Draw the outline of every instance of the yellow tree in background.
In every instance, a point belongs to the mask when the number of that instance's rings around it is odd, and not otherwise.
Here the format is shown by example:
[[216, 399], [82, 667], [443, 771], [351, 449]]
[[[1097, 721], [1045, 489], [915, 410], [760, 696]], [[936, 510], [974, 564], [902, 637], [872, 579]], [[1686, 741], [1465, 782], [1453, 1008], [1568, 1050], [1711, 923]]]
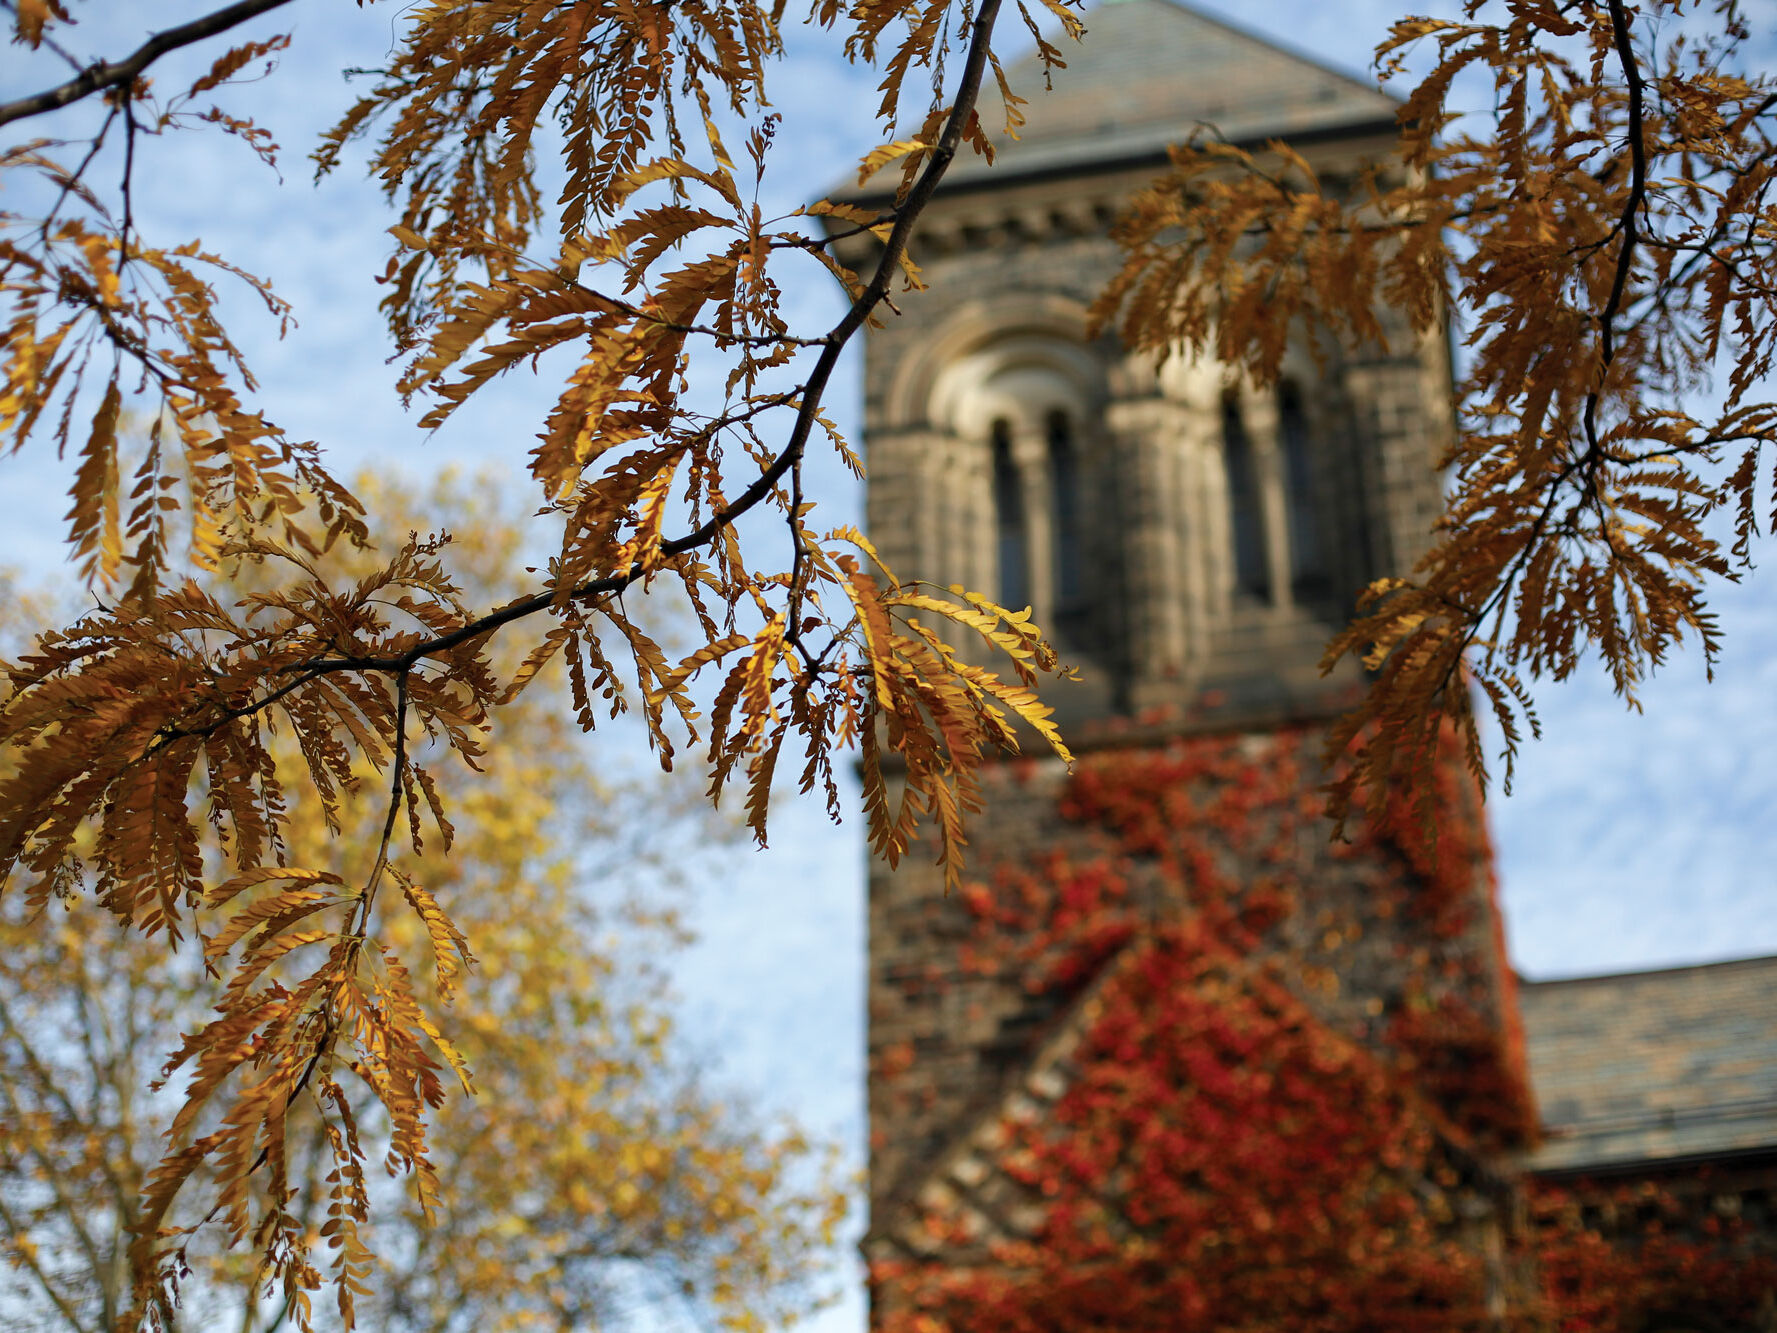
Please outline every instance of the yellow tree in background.
[[[197, 940], [224, 985], [219, 1009], [172, 1052], [178, 1106], [135, 1213], [128, 1322], [165, 1323], [198, 1217], [301, 1305], [324, 1250], [343, 1319], [375, 1285], [364, 1125], [387, 1121], [387, 1160], [428, 1213], [441, 1197], [435, 1126], [474, 1034], [438, 998], [461, 983], [477, 907], [437, 882], [470, 767], [508, 746], [511, 710], [548, 663], [564, 666], [578, 724], [629, 708], [664, 764], [695, 753], [712, 798], [737, 785], [760, 838], [779, 772], [837, 812], [835, 754], [857, 747], [871, 845], [892, 862], [927, 821], [954, 883], [982, 763], [1032, 737], [1068, 755], [1032, 688], [1056, 660], [1025, 611], [896, 577], [857, 533], [817, 525], [801, 479], [813, 448], [856, 462], [822, 405], [844, 348], [918, 273], [907, 252], [916, 221], [959, 150], [992, 155], [989, 127], [1015, 133], [1027, 90], [1007, 86], [995, 47], [1003, 0], [813, 0], [806, 12], [874, 82], [884, 142], [860, 161], [860, 178], [898, 170], [901, 189], [880, 213], [833, 202], [774, 219], [756, 201], [779, 127], [767, 86], [789, 12], [782, 0], [434, 0], [390, 12], [396, 40], [383, 70], [316, 152], [321, 170], [339, 169], [361, 140], [397, 214], [380, 311], [431, 424], [520, 371], [559, 367], [560, 396], [509, 448], [527, 451], [544, 563], [531, 586], [504, 600], [468, 596], [436, 540], [380, 540], [385, 564], [341, 578], [316, 563], [329, 547], [370, 542], [372, 524], [319, 445], [290, 438], [264, 412], [211, 284], [242, 283], [281, 321], [283, 299], [193, 238], [142, 235], [130, 183], [169, 132], [229, 132], [269, 156], [266, 133], [227, 110], [229, 82], [264, 67], [287, 38], [228, 34], [273, 10], [326, 14], [327, 0], [237, 0], [94, 63], [66, 48], [75, 0], [11, 0], [16, 39], [41, 62], [39, 90], [0, 104], [0, 124], [25, 127], [0, 164], [31, 213], [0, 217], [1, 429], [17, 448], [54, 441], [73, 466], [68, 539], [102, 602], [10, 663], [0, 722], [12, 766], [0, 790], [0, 868], [21, 911], [79, 897], [170, 954]], [[1763, 399], [1777, 300], [1776, 91], [1737, 64], [1747, 30], [1734, 0], [1467, 0], [1460, 20], [1405, 19], [1381, 39], [1385, 67], [1418, 49], [1431, 67], [1407, 101], [1401, 155], [1364, 180], [1327, 189], [1288, 148], [1190, 147], [1122, 225], [1131, 264], [1100, 310], [1158, 358], [1208, 344], [1265, 377], [1298, 318], [1362, 339], [1388, 338], [1391, 308], [1422, 329], [1453, 309], [1472, 349], [1449, 513], [1425, 567], [1382, 582], [1335, 652], [1361, 655], [1376, 687], [1335, 743], [1353, 748], [1341, 806], [1420, 773], [1452, 719], [1482, 762], [1463, 665], [1469, 661], [1514, 742], [1537, 675], [1567, 676], [1593, 647], [1624, 693], [1687, 632], [1715, 647], [1702, 581], [1749, 554], [1769, 484], [1777, 411]], [[779, 298], [798, 268], [836, 276], [850, 303], [829, 329], [790, 328]], [[1067, 0], [1011, 1], [1047, 67], [1082, 23]], [[293, 1213], [311, 1118], [326, 1146], [318, 1247]], [[697, 629], [688, 652], [663, 649], [649, 592], [671, 588], [691, 604]], [[270, 570], [246, 598], [225, 602], [186, 574], [245, 557]], [[1695, 419], [1679, 403], [1719, 369], [1721, 412]], [[840, 264], [832, 242], [867, 232], [878, 242], [863, 272]], [[151, 82], [172, 52], [207, 48], [196, 78]], [[31, 135], [76, 111], [93, 116], [69, 142]], [[119, 443], [125, 408], [153, 423], [140, 451]], [[974, 634], [1001, 654], [997, 673], [953, 644]], [[692, 365], [716, 369], [719, 402], [691, 395]], [[1740, 545], [1723, 549], [1708, 520], [1737, 514]], [[1479, 114], [1459, 120], [1454, 90], [1479, 82]], [[297, 849], [297, 811], [332, 835]]]
[[[343, 1208], [330, 1204], [328, 1174], [389, 1150], [386, 1118], [361, 1120], [356, 1143], [333, 1143], [334, 1126], [301, 1104], [288, 1109], [281, 1200], [269, 1172], [250, 1175], [248, 1206], [277, 1218], [292, 1280], [264, 1290], [253, 1250], [225, 1250], [195, 1196], [171, 1214], [179, 1263], [195, 1275], [157, 1317], [174, 1328], [263, 1330], [308, 1320], [309, 1265], [331, 1236], [353, 1227], [376, 1256], [355, 1273], [362, 1318], [389, 1332], [599, 1326], [648, 1306], [656, 1316], [679, 1309], [727, 1329], [777, 1326], [808, 1306], [828, 1257], [844, 1198], [818, 1155], [794, 1133], [766, 1130], [744, 1105], [697, 1081], [672, 1035], [659, 961], [679, 942], [674, 879], [697, 870], [682, 848], [731, 842], [681, 781], [599, 775], [564, 715], [559, 678], [528, 691], [505, 716], [510, 738], [456, 794], [454, 846], [408, 857], [398, 873], [423, 881], [474, 943], [476, 966], [415, 985], [416, 1002], [437, 1009], [474, 1076], [476, 1095], [445, 1100], [432, 1123], [431, 1161], [451, 1187], [430, 1224], [405, 1186], [366, 1172]], [[33, 911], [16, 893], [0, 905], [0, 1231], [0, 1298], [8, 1325], [107, 1333], [131, 1303], [129, 1245], [177, 1090], [153, 1093], [166, 1054], [226, 997], [196, 951], [169, 955], [161, 942], [122, 928], [86, 895]], [[483, 484], [473, 489], [448, 484], [422, 512], [360, 484], [368, 508], [391, 524], [448, 526], [458, 566], [489, 596], [514, 582], [517, 540]], [[292, 860], [328, 860], [350, 875], [376, 850], [374, 802], [354, 803], [340, 838], [329, 830], [322, 802], [294, 785], [284, 830]], [[391, 922], [389, 959], [426, 948], [422, 917]], [[289, 904], [264, 888], [242, 898], [259, 934]], [[264, 572], [248, 565], [219, 593], [251, 590]], [[221, 959], [226, 941], [202, 939], [202, 959]], [[273, 747], [281, 765], [301, 764], [289, 747]]]

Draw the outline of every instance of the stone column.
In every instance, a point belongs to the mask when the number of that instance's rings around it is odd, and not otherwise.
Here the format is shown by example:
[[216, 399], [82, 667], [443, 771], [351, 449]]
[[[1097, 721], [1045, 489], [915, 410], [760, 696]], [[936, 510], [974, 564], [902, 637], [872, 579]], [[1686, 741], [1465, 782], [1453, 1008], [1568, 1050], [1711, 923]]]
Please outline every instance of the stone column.
[[1241, 388], [1241, 413], [1251, 449], [1257, 488], [1271, 606], [1281, 611], [1293, 606], [1290, 548], [1289, 516], [1279, 435], [1279, 410], [1275, 388]]
[[1021, 416], [1012, 419], [1012, 456], [1018, 471], [1024, 508], [1023, 523], [1026, 568], [1034, 620], [1047, 631], [1052, 631], [1055, 611], [1054, 566], [1053, 501], [1046, 435], [1040, 423]]
[[1404, 574], [1424, 550], [1440, 507], [1439, 481], [1430, 461], [1436, 456], [1438, 423], [1428, 418], [1425, 401], [1427, 372], [1417, 358], [1395, 358], [1353, 364], [1346, 369], [1345, 382], [1360, 448], [1366, 450], [1364, 509], [1376, 567], [1371, 575]]
[[1186, 528], [1178, 503], [1182, 488], [1181, 413], [1178, 406], [1157, 396], [1111, 403], [1105, 411], [1105, 426], [1120, 472], [1126, 579], [1128, 653], [1136, 701], [1151, 691], [1143, 689], [1184, 675], [1189, 652], [1189, 598], [1184, 551]]
[[1182, 596], [1188, 670], [1194, 671], [1208, 657], [1215, 627], [1225, 621], [1230, 600], [1227, 554], [1229, 550], [1228, 503], [1222, 466], [1219, 403], [1212, 387], [1192, 401], [1174, 403], [1171, 424], [1179, 465], [1175, 503], [1180, 543]]

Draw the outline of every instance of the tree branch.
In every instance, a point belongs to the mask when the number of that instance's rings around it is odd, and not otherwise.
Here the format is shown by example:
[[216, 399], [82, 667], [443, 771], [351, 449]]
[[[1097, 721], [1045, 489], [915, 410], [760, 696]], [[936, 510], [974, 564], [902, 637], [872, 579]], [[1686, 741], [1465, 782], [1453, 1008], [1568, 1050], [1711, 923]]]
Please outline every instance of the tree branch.
[[[973, 22], [967, 59], [947, 121], [920, 175], [898, 210], [872, 279], [827, 336], [810, 342], [823, 348], [813, 370], [796, 395], [797, 414], [784, 447], [744, 491], [689, 532], [661, 544], [660, 555], [667, 560], [700, 549], [770, 495], [801, 460], [827, 385], [850, 339], [888, 297], [889, 286], [907, 248], [916, 221], [934, 193], [960, 145], [964, 128], [975, 108], [1001, 0], [984, 0]], [[654, 568], [637, 567], [587, 581], [567, 590], [547, 588], [420, 642], [395, 657], [332, 656], [290, 666], [297, 676], [276, 689], [225, 710], [221, 717], [200, 726], [170, 727], [157, 734], [156, 746], [185, 736], [206, 735], [230, 721], [256, 713], [315, 678], [338, 671], [385, 672], [404, 677], [424, 659], [440, 655], [554, 605], [616, 594], [645, 578]]]
[[1631, 182], [1617, 229], [1622, 235], [1611, 286], [1605, 306], [1598, 316], [1600, 331], [1601, 359], [1598, 384], [1588, 396], [1582, 417], [1591, 457], [1600, 452], [1596, 421], [1597, 411], [1616, 352], [1615, 325], [1634, 265], [1634, 258], [1639, 238], [1638, 217], [1646, 203], [1648, 169], [1644, 131], [1645, 82], [1629, 35], [1629, 16], [1622, 0], [1608, 0], [1613, 42], [1627, 87], [1628, 137], [1631, 162]]
[[152, 62], [170, 51], [202, 41], [285, 4], [291, 0], [241, 0], [237, 3], [185, 24], [157, 33], [122, 61], [99, 61], [85, 68], [80, 74], [57, 87], [0, 104], [0, 125], [57, 110], [107, 88], [128, 88]]

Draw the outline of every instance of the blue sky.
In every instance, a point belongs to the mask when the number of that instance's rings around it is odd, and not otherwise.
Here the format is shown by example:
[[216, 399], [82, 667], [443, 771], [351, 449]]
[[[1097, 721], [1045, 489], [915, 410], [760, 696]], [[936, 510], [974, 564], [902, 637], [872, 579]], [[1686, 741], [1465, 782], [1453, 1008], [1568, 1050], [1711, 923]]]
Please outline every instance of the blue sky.
[[[1712, 686], [1696, 653], [1679, 655], [1644, 692], [1645, 714], [1627, 714], [1600, 675], [1538, 692], [1547, 735], [1524, 752], [1514, 793], [1490, 802], [1513, 960], [1530, 977], [1547, 977], [1777, 953], [1777, 818], [1777, 579], [1759, 576], [1715, 594], [1728, 645]], [[211, 135], [151, 147], [139, 207], [144, 227], [168, 241], [195, 236], [273, 282], [295, 305], [300, 328], [283, 342], [241, 302], [236, 313], [273, 418], [329, 447], [345, 471], [374, 460], [417, 473], [449, 462], [521, 472], [551, 381], [505, 383], [428, 439], [392, 394], [394, 372], [374, 309], [388, 217], [376, 191], [349, 171], [314, 188], [303, 155], [351, 94], [338, 70], [379, 63], [397, 11], [390, 3], [359, 8], [342, 0], [307, 0], [259, 28], [293, 28], [296, 40], [276, 75], [236, 100], [273, 129], [284, 148], [282, 186], [238, 145]], [[771, 850], [740, 856], [726, 881], [705, 886], [693, 914], [702, 936], [678, 971], [695, 1045], [724, 1052], [724, 1076], [861, 1150], [863, 853], [857, 822], [833, 829], [818, 809], [784, 800], [777, 810]], [[787, 210], [842, 174], [873, 143], [871, 78], [849, 70], [819, 34], [792, 27], [789, 66], [775, 73], [775, 104], [784, 117], [769, 185], [771, 200]], [[1356, 72], [1397, 8], [1378, 2], [1238, 4], [1207, 0], [1200, 7]], [[43, 572], [56, 562], [67, 471], [40, 448], [0, 462], [0, 562]], [[170, 24], [210, 6], [167, 1], [120, 7], [131, 20], [104, 24], [97, 5], [77, 52], [115, 55], [146, 18]], [[813, 277], [787, 294], [803, 327], [825, 326], [839, 309], [835, 289]], [[831, 523], [857, 520], [861, 493], [831, 466], [817, 476], [817, 495]], [[858, 422], [856, 366], [848, 366], [829, 399], [842, 427]], [[862, 1327], [862, 1301], [854, 1294], [816, 1324], [827, 1333]], [[0, 50], [0, 90], [19, 91], [19, 56]]]

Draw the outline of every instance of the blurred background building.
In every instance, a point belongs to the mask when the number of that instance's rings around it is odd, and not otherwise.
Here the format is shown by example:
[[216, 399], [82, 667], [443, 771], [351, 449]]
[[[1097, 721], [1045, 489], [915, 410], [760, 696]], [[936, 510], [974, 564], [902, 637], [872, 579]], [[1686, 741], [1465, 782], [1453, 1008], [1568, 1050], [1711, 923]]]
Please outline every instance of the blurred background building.
[[[1067, 1190], [1030, 1163], [1082, 1127], [1076, 1109], [1103, 1062], [1102, 1024], [1157, 955], [1199, 945], [1217, 960], [1189, 984], [1288, 1021], [1386, 1071], [1423, 1106], [1434, 1144], [1405, 1168], [1477, 1264], [1489, 1317], [1503, 1318], [1530, 1275], [1521, 1238], [1553, 1188], [1590, 1231], [1621, 1244], [1658, 1213], [1663, 1230], [1773, 1234], [1770, 1192], [1777, 1160], [1777, 959], [1520, 986], [1508, 967], [1478, 795], [1454, 749], [1441, 782], [1435, 847], [1379, 825], [1340, 845], [1318, 814], [1321, 730], [1362, 686], [1354, 670], [1320, 675], [1320, 652], [1369, 580], [1412, 566], [1440, 506], [1437, 464], [1453, 430], [1451, 346], [1390, 320], [1390, 348], [1352, 350], [1298, 330], [1277, 385], [1261, 386], [1210, 358], [1157, 364], [1088, 333], [1088, 307], [1119, 265], [1110, 220], [1166, 163], [1166, 146], [1198, 133], [1252, 148], [1281, 137], [1335, 190], [1393, 144], [1396, 104], [1373, 86], [1169, 0], [1123, 0], [1092, 12], [1089, 37], [994, 166], [962, 160], [928, 210], [914, 252], [930, 286], [868, 340], [864, 381], [869, 529], [892, 569], [1031, 607], [1084, 677], [1052, 698], [1084, 761], [1074, 777], [1049, 758], [1006, 765], [974, 829], [973, 872], [992, 891], [948, 896], [932, 865], [872, 866], [869, 885], [870, 1235], [877, 1323], [941, 1313], [969, 1279], [1059, 1243], [1050, 1216]], [[1093, 1205], [1128, 1222], [1129, 1179], [1099, 1185]], [[1722, 1328], [1702, 1292], [1697, 1306], [1649, 1313]], [[886, 203], [888, 173], [848, 197]], [[1041, 86], [1035, 59], [1010, 74], [1016, 88]]]

